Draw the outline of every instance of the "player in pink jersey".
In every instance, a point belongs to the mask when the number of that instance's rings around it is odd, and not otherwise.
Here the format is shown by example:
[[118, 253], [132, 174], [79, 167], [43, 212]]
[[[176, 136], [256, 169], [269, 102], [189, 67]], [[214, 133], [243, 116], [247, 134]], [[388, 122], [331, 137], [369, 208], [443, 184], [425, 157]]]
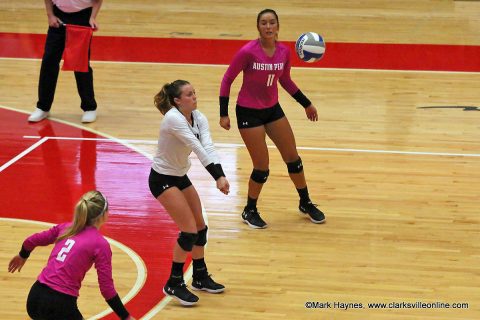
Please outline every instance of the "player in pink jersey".
[[253, 170], [249, 180], [248, 197], [247, 203], [242, 214], [242, 218], [251, 228], [266, 228], [267, 225], [258, 212], [256, 206], [261, 190], [269, 175], [269, 157], [265, 138], [267, 134], [275, 144], [287, 166], [290, 177], [300, 195], [299, 210], [308, 215], [313, 223], [321, 223], [325, 222], [325, 216], [310, 199], [304, 174], [302, 161], [298, 154], [292, 129], [278, 101], [278, 82], [298, 102], [303, 106], [308, 119], [312, 121], [318, 121], [317, 110], [307, 97], [300, 91], [290, 76], [290, 51], [288, 47], [277, 41], [279, 28], [279, 19], [275, 11], [271, 9], [264, 9], [257, 15], [257, 28], [259, 32], [259, 39], [248, 42], [234, 57], [223, 78], [220, 90], [220, 126], [227, 130], [230, 130], [230, 119], [228, 115], [228, 105], [231, 85], [239, 73], [243, 71], [243, 82], [238, 96], [236, 108], [237, 124], [242, 138], [249, 152], [253, 165]]
[[95, 264], [101, 293], [109, 305], [120, 319], [134, 320], [125, 308], [114, 287], [111, 262], [112, 254], [109, 244], [99, 231], [100, 227], [106, 222], [108, 215], [108, 203], [105, 197], [98, 191], [91, 191], [84, 194], [75, 207], [74, 222], [57, 225], [48, 230], [31, 235], [23, 243], [20, 253], [11, 259], [7, 270], [13, 274], [16, 270], [20, 271], [35, 247], [39, 246], [54, 245], [46, 266], [42, 271], [30, 291], [27, 301], [27, 312], [32, 319], [41, 319], [50, 320], [68, 319], [75, 320], [84, 318], [78, 309], [77, 300], [82, 281], [87, 271]]

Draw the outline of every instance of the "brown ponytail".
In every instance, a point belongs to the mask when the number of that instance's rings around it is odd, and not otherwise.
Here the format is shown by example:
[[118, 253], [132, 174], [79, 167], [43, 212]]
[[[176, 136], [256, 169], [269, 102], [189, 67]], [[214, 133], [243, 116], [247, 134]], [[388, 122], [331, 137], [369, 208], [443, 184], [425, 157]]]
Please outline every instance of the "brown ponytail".
[[181, 94], [181, 90], [184, 85], [191, 84], [187, 81], [183, 80], [175, 80], [174, 82], [165, 84], [158, 93], [154, 96], [154, 104], [157, 109], [164, 115], [173, 107], [178, 107], [173, 99], [179, 98]]

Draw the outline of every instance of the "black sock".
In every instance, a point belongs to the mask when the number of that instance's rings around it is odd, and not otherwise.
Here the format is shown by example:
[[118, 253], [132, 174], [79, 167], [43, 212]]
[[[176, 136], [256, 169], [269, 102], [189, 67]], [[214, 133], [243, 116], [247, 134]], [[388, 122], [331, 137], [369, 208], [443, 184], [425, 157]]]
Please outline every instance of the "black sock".
[[254, 199], [250, 197], [248, 197], [247, 202], [247, 209], [255, 209], [257, 204], [257, 199]]
[[167, 283], [169, 287], [173, 287], [180, 284], [183, 280], [183, 272], [184, 262], [181, 263], [177, 262], [172, 262], [171, 272], [170, 277]]
[[196, 279], [202, 279], [209, 275], [208, 274], [208, 273], [205, 261], [204, 262], [204, 258], [199, 258], [201, 259], [192, 259], [193, 263], [193, 278]]
[[311, 201], [309, 197], [308, 187], [304, 187], [306, 188], [298, 189], [297, 190], [297, 191], [300, 197], [301, 202], [307, 203]]

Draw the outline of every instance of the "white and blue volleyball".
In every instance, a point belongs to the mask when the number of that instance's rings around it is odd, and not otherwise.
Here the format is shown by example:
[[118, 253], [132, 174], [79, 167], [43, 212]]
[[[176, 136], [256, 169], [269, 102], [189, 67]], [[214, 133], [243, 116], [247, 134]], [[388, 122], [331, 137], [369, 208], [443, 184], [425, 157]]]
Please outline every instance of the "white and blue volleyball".
[[295, 47], [298, 57], [302, 60], [308, 63], [312, 63], [317, 61], [321, 59], [325, 52], [325, 43], [322, 37], [318, 34], [314, 32], [308, 32], [303, 34], [297, 39]]

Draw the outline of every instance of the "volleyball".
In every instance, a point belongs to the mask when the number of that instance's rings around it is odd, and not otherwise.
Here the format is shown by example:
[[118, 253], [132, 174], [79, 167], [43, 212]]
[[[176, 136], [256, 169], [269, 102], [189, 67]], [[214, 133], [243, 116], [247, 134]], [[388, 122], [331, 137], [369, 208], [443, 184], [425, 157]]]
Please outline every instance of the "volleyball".
[[317, 61], [321, 59], [325, 52], [326, 46], [325, 48], [325, 43], [322, 37], [318, 34], [314, 32], [308, 32], [301, 35], [297, 40], [295, 45], [295, 49], [297, 54], [300, 59], [308, 63], [312, 63]]

